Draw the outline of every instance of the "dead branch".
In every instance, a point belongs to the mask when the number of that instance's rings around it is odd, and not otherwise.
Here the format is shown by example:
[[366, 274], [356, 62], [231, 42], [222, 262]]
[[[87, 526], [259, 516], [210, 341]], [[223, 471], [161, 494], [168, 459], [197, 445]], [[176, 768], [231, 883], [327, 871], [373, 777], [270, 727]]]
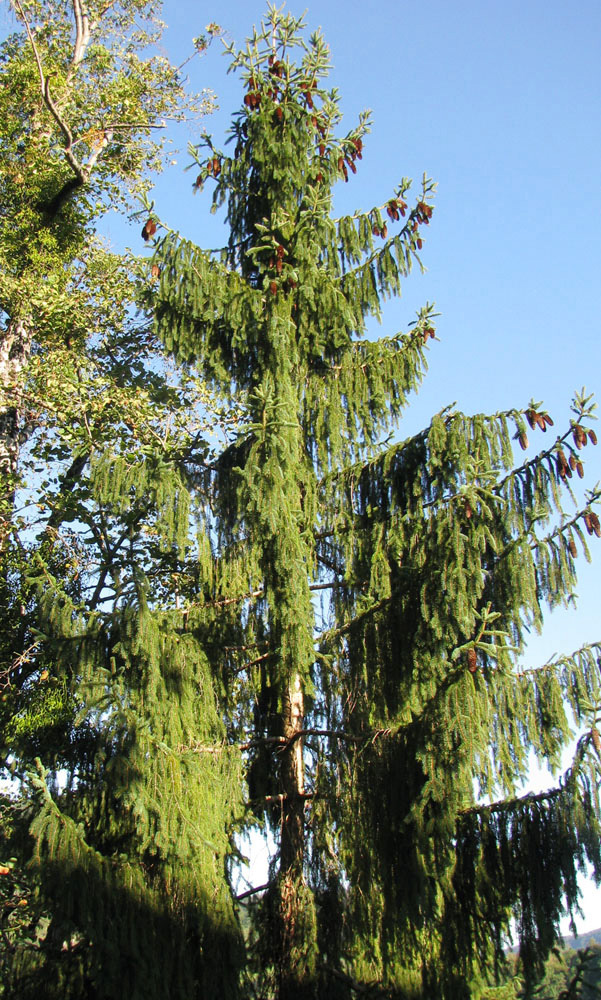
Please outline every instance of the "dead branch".
[[260, 892], [268, 889], [272, 886], [273, 882], [269, 882], [264, 884], [250, 889], [234, 897], [238, 902], [242, 900]]

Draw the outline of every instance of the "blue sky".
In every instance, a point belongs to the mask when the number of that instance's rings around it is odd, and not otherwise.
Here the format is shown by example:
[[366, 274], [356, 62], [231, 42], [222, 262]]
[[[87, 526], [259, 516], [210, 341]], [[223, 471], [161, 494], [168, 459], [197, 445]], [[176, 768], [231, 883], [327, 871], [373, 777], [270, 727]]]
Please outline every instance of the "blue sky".
[[[403, 437], [424, 425], [438, 408], [455, 401], [465, 412], [492, 412], [543, 400], [559, 430], [568, 420], [572, 393], [583, 386], [601, 396], [600, 280], [601, 156], [601, 5], [595, 0], [566, 4], [564, 0], [444, 0], [364, 3], [323, 0], [306, 8], [307, 27], [321, 27], [332, 52], [331, 84], [341, 91], [345, 132], [364, 108], [373, 109], [373, 125], [357, 175], [336, 193], [337, 212], [370, 207], [386, 199], [402, 176], [412, 176], [417, 186], [424, 171], [438, 182], [436, 207], [422, 255], [428, 273], [413, 272], [402, 299], [386, 308], [382, 333], [405, 329], [421, 304], [434, 301], [440, 313], [437, 342], [431, 342], [428, 376], [400, 431]], [[553, 615], [542, 637], [535, 638], [528, 650], [533, 664], [600, 638], [601, 543], [592, 538], [593, 565], [582, 563], [578, 610]], [[242, 42], [267, 9], [261, 4], [228, 0], [201, 9], [190, 0], [166, 1], [163, 16], [169, 27], [164, 40], [165, 55], [180, 62], [190, 53], [190, 39], [213, 20], [221, 24], [227, 41]], [[193, 173], [182, 173], [189, 159], [184, 150], [156, 188], [156, 209], [164, 221], [204, 247], [225, 242], [225, 228], [207, 213], [208, 197], [192, 195]], [[202, 124], [221, 147], [231, 112], [239, 106], [242, 94], [237, 76], [226, 75], [227, 63], [217, 42], [202, 59], [189, 64], [191, 86], [215, 90], [221, 110]], [[586, 885], [580, 930], [601, 926], [601, 890]], [[601, 449], [586, 448], [586, 487], [601, 479]], [[530, 454], [543, 436], [532, 433]], [[183, 142], [196, 139], [198, 130], [184, 134]], [[295, 16], [305, 7], [287, 4]], [[546, 780], [537, 775], [534, 783], [545, 788]]]

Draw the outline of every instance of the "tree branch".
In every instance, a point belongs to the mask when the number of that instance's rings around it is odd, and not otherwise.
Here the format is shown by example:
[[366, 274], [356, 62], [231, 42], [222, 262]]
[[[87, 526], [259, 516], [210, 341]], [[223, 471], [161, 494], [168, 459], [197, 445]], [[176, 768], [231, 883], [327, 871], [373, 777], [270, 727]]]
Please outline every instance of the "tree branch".
[[76, 28], [76, 37], [73, 55], [71, 63], [71, 72], [80, 64], [84, 57], [90, 38], [91, 34], [88, 14], [80, 0], [73, 0], [73, 6]]
[[361, 995], [376, 994], [384, 994], [384, 991], [379, 982], [363, 984], [359, 983], [350, 976], [335, 968], [327, 965], [319, 965], [320, 969], [344, 983], [349, 989]]
[[329, 641], [351, 630], [350, 629], [364, 618], [375, 613], [383, 607], [390, 603], [394, 599], [391, 597], [386, 597], [376, 602], [353, 618], [336, 628], [325, 631], [318, 636], [315, 641], [320, 643]]
[[[54, 218], [64, 202], [73, 191], [86, 184], [102, 152], [112, 137], [113, 126], [105, 128], [103, 139], [92, 153], [85, 165], [81, 164], [73, 151], [74, 143], [73, 135], [68, 123], [63, 117], [53, 99], [50, 90], [50, 77], [45, 75], [42, 60], [34, 37], [20, 0], [15, 0], [15, 4], [25, 27], [37, 66], [40, 83], [40, 90], [43, 102], [48, 111], [54, 119], [64, 138], [63, 154], [74, 175], [51, 200], [44, 210], [49, 219]], [[91, 28], [88, 14], [81, 0], [72, 0], [76, 30], [76, 35], [73, 54], [67, 78], [68, 83], [84, 57], [91, 38]], [[110, 2], [105, 9], [111, 6]]]
[[352, 734], [344, 731], [332, 729], [324, 729], [309, 728], [296, 731], [291, 737], [277, 736], [268, 736], [256, 739], [239, 746], [240, 751], [244, 751], [266, 745], [275, 744], [283, 750], [287, 749], [296, 741], [308, 736], [320, 736], [360, 743], [365, 742], [375, 742], [379, 737], [392, 735], [392, 730], [388, 728], [377, 729], [361, 734]]
[[260, 892], [268, 889], [272, 886], [273, 882], [269, 882], [264, 884], [250, 889], [234, 897], [236, 901], [240, 902], [240, 901]]
[[[61, 478], [61, 486], [60, 491], [61, 495], [68, 494], [80, 478], [82, 473], [89, 458], [89, 453], [75, 457], [68, 469]], [[64, 516], [64, 511], [58, 504], [52, 511], [46, 525], [46, 532], [59, 528]]]
[[552, 788], [539, 793], [528, 793], [523, 796], [516, 796], [510, 799], [500, 800], [490, 804], [485, 804], [468, 807], [459, 811], [458, 817], [473, 815], [487, 815], [512, 811], [521, 806], [548, 801], [558, 798], [570, 790], [570, 786], [574, 786], [588, 747], [593, 741], [592, 733], [587, 733], [579, 739], [572, 764], [564, 774], [558, 787]]
[[49, 84], [50, 78], [46, 77], [44, 82], [43, 93], [44, 102], [63, 134], [66, 144], [63, 149], [65, 157], [79, 182], [78, 186], [82, 185], [88, 180], [87, 175], [85, 170], [72, 152], [73, 140], [72, 134], [68, 125], [61, 116], [50, 94]]
[[22, 6], [19, 0], [15, 0], [15, 4], [18, 10], [20, 16], [25, 26], [26, 32], [31, 45], [35, 60], [37, 65], [40, 81], [40, 87], [42, 95], [44, 94], [46, 82], [40, 55], [39, 54], [37, 47], [26, 16]]

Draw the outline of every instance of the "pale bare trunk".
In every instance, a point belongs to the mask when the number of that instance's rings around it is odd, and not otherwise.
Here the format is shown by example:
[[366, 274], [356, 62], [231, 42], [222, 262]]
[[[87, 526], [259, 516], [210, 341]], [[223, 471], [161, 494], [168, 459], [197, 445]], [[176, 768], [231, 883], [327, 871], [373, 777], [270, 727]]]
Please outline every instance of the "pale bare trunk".
[[0, 335], [0, 498], [6, 502], [12, 494], [13, 487], [11, 481], [17, 470], [20, 446], [22, 442], [24, 430], [22, 416], [22, 375], [30, 354], [32, 337], [30, 326], [21, 320], [12, 320]]

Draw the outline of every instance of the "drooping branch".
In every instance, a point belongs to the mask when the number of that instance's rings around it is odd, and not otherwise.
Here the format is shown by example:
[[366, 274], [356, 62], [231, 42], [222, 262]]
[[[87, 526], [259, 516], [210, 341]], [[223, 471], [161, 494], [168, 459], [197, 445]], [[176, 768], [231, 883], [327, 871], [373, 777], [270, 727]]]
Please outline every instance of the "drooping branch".
[[340, 626], [323, 632], [316, 638], [316, 642], [325, 643], [350, 631], [361, 620], [374, 614], [379, 610], [387, 605], [392, 601], [393, 597], [387, 597], [375, 602], [367, 608]]
[[495, 814], [513, 812], [521, 807], [526, 807], [538, 803], [549, 802], [559, 798], [569, 792], [570, 788], [575, 782], [582, 766], [587, 749], [594, 741], [593, 735], [589, 733], [581, 737], [578, 742], [573, 762], [561, 779], [558, 786], [538, 793], [529, 792], [525, 795], [501, 800], [488, 804], [480, 804], [463, 809], [459, 812], [459, 816], [485, 816]]
[[[218, 754], [233, 749], [243, 752], [267, 746], [274, 746], [278, 752], [289, 749], [296, 741], [309, 736], [325, 737], [357, 743], [374, 743], [377, 739], [392, 735], [393, 731], [389, 728], [380, 728], [367, 731], [360, 735], [332, 729], [307, 728], [296, 730], [290, 737], [282, 736], [269, 736], [257, 738], [247, 742], [238, 744], [208, 744], [200, 742], [193, 742], [177, 747], [177, 753], [183, 753], [190, 752], [197, 753]], [[279, 796], [273, 796], [274, 802]]]
[[361, 996], [378, 996], [376, 995], [389, 996], [388, 992], [384, 989], [379, 981], [364, 983], [360, 983], [342, 971], [333, 967], [326, 965], [321, 965], [320, 968], [329, 975], [337, 979], [354, 992]]

